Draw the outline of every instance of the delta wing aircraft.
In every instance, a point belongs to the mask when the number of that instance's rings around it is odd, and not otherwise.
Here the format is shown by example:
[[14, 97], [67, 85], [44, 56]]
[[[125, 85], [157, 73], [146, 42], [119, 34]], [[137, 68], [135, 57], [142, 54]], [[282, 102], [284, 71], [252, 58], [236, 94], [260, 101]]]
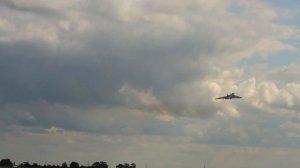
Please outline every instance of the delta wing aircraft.
[[238, 96], [233, 93], [229, 94], [226, 95], [226, 96], [215, 98], [218, 99], [230, 99], [239, 98], [243, 98], [239, 96]]

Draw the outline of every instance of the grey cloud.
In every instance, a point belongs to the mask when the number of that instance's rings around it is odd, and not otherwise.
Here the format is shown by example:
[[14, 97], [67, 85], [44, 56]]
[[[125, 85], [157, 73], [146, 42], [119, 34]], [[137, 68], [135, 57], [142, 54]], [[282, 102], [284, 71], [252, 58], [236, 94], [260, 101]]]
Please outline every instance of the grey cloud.
[[[266, 64], [258, 65], [253, 65], [246, 68], [258, 79], [262, 81], [264, 80], [267, 81], [273, 81], [281, 85], [283, 85], [287, 83], [298, 83], [300, 74], [299, 73], [299, 68], [298, 63], [299, 65], [299, 60], [295, 60], [295, 62], [291, 64], [278, 67], [279, 66], [270, 65]], [[261, 73], [261, 72], [265, 72], [266, 73]]]
[[52, 16], [59, 17], [63, 16], [60, 12], [50, 8], [45, 5], [39, 4], [40, 2], [37, 4], [32, 3], [34, 2], [26, 1], [28, 2], [23, 1], [5, 0], [0, 2], [2, 8], [6, 7], [7, 9], [15, 11], [21, 13], [29, 13], [39, 15]]
[[[145, 128], [137, 128], [141, 121], [129, 126], [121, 124], [133, 120], [129, 117], [125, 117], [130, 111], [139, 110], [149, 114], [163, 114], [167, 113], [175, 116], [202, 117], [211, 117], [219, 111], [222, 106], [213, 101], [214, 96], [220, 92], [219, 85], [213, 83], [227, 83], [223, 87], [232, 85], [241, 74], [235, 76], [230, 75], [233, 71], [227, 71], [218, 75], [222, 71], [233, 66], [227, 62], [234, 63], [245, 57], [273, 52], [274, 46], [284, 43], [277, 36], [289, 37], [290, 33], [284, 34], [289, 27], [277, 25], [267, 16], [261, 16], [262, 20], [254, 25], [246, 20], [248, 14], [230, 13], [225, 5], [217, 6], [204, 2], [198, 3], [187, 1], [183, 8], [170, 1], [161, 6], [160, 1], [156, 1], [153, 8], [147, 9], [143, 5], [137, 6], [132, 10], [125, 9], [126, 5], [120, 4], [116, 1], [106, 1], [94, 4], [86, 4], [81, 8], [78, 4], [64, 10], [63, 5], [56, 9], [65, 13], [64, 17], [51, 18], [51, 10], [47, 12], [47, 7], [37, 7], [33, 9], [16, 5], [12, 2], [5, 1], [7, 8], [6, 15], [13, 14], [17, 11], [21, 12], [48, 13], [33, 18], [16, 16], [18, 23], [8, 17], [4, 18], [10, 23], [18, 26], [24, 24], [25, 29], [16, 28], [15, 32], [11, 30], [11, 34], [3, 33], [7, 36], [15, 38], [1, 40], [0, 47], [0, 77], [0, 100], [2, 108], [15, 106], [19, 112], [13, 112], [12, 115], [2, 111], [0, 113], [7, 115], [7, 122], [44, 129], [54, 126], [69, 130], [76, 130], [84, 132], [113, 133], [128, 132], [154, 134], [176, 134], [175, 130], [181, 132], [179, 127], [153, 119], [154, 126], [149, 123], [145, 124]], [[107, 122], [103, 121], [114, 111], [106, 112], [101, 111], [90, 113], [84, 111], [95, 106], [111, 109], [122, 108], [117, 110], [124, 119], [114, 126], [115, 121]], [[140, 93], [144, 93], [151, 89], [150, 99], [154, 100], [153, 107], [141, 106]], [[183, 13], [165, 12], [161, 11], [166, 4], [178, 8]], [[12, 119], [15, 114], [30, 112], [34, 118], [21, 117]], [[125, 84], [132, 86], [131, 90], [120, 95], [120, 91]], [[211, 13], [216, 7], [221, 9], [215, 15]], [[252, 32], [257, 32], [256, 36], [248, 38]], [[264, 46], [262, 52], [260, 46], [255, 46], [256, 42]], [[274, 30], [263, 36], [260, 36], [270, 29]], [[209, 6], [207, 11], [201, 4]], [[162, 126], [166, 130], [157, 130]], [[288, 47], [280, 45], [281, 49]], [[217, 77], [216, 82], [211, 80]], [[215, 135], [207, 135], [218, 138]], [[228, 139], [234, 143], [234, 139]], [[49, 31], [44, 30], [49, 27]]]
[[[3, 128], [11, 128], [17, 125], [24, 128], [24, 131], [41, 134], [46, 134], [48, 130], [54, 127], [68, 131], [75, 131], [96, 134], [119, 135], [142, 135], [165, 136], [181, 136], [185, 134], [181, 126], [168, 121], [163, 121], [155, 117], [155, 115], [144, 115], [142, 111], [134, 111], [123, 107], [105, 108], [101, 106], [99, 107], [93, 107], [89, 106], [87, 107], [69, 106], [61, 104], [50, 104], [46, 102], [34, 102], [36, 103], [16, 104], [7, 104], [1, 107], [1, 118], [0, 123], [7, 125]], [[0, 132], [5, 131], [6, 130], [1, 129]]]
[[[17, 43], [12, 45], [4, 44], [0, 52], [5, 53], [2, 59], [2, 64], [8, 65], [4, 71], [9, 77], [3, 79], [3, 90], [2, 101], [13, 102], [32, 101], [41, 100], [53, 102], [72, 104], [84, 104], [89, 103], [106, 105], [114, 101], [113, 96], [122, 85], [127, 82], [138, 88], [146, 89], [151, 87], [155, 96], [161, 97], [164, 92], [168, 93], [178, 82], [184, 82], [194, 80], [195, 77], [200, 78], [205, 72], [199, 71], [199, 67], [194, 66], [189, 66], [194, 59], [189, 56], [194, 56], [201, 50], [201, 46], [194, 54], [189, 53], [189, 48], [184, 49], [188, 44], [171, 44], [165, 50], [163, 45], [159, 45], [161, 41], [146, 42], [139, 44], [135, 42], [132, 46], [127, 46], [124, 40], [119, 43], [118, 39], [111, 41], [111, 34], [110, 37], [97, 39], [97, 41], [92, 40], [93, 45], [97, 46], [98, 49], [84, 49], [78, 53], [54, 52], [44, 47], [40, 48], [31, 43]], [[96, 52], [100, 54], [89, 54], [89, 51]], [[129, 39], [126, 35], [124, 39]], [[200, 67], [203, 70], [205, 66]], [[183, 40], [188, 42], [189, 40]]]
[[[298, 167], [299, 127], [299, 115], [293, 112], [299, 110], [298, 64], [277, 70], [273, 67], [261, 68], [254, 67], [249, 68], [250, 80], [246, 79], [245, 66], [236, 67], [239, 61], [245, 58], [262, 57], [284, 49], [292, 49], [291, 45], [283, 40], [297, 34], [292, 27], [277, 23], [281, 13], [272, 7], [259, 1], [226, 1], [222, 0], [210, 1], [189, 0], [184, 2], [179, 0], [125, 1], [112, 0], [90, 1], [27, 1], [1, 1], [0, 39], [0, 119], [1, 149], [22, 161], [33, 160], [40, 163], [49, 158], [56, 162], [77, 160], [83, 163], [90, 159], [103, 159], [113, 163], [122, 160], [136, 160], [139, 166], [150, 163], [152, 167], [194, 167], [199, 164], [200, 159], [209, 157], [212, 162], [208, 167], [245, 167], [257, 162], [256, 167], [269, 167], [262, 164], [272, 163], [270, 167], [283, 167], [275, 164], [287, 158], [294, 158], [294, 167]], [[258, 88], [261, 83], [276, 84], [277, 89], [291, 94], [294, 102], [293, 107], [279, 98], [285, 94], [271, 95], [273, 99], [269, 102], [265, 98], [267, 87]], [[244, 97], [240, 100], [224, 101], [215, 101], [215, 97], [232, 91]], [[41, 154], [37, 156], [28, 155], [28, 151]], [[157, 153], [169, 153], [164, 157], [158, 156]], [[281, 147], [286, 149], [282, 154]]]
[[243, 118], [232, 120], [227, 120], [215, 118], [207, 126], [200, 128], [201, 124], [190, 122], [194, 124], [199, 127], [201, 133], [195, 133], [191, 134], [191, 141], [195, 143], [204, 144], [224, 144], [237, 146], [260, 147], [290, 148], [296, 147], [300, 144], [296, 141], [296, 138], [290, 138], [289, 134], [298, 134], [298, 129], [292, 130], [281, 127], [292, 120], [290, 118], [272, 114], [253, 109], [252, 108], [250, 112], [246, 110], [242, 111]]
[[[78, 56], [67, 57], [65, 53], [57, 54], [53, 53], [47, 49], [43, 48], [42, 49], [28, 44], [22, 44], [6, 45], [1, 45], [1, 53], [4, 53], [1, 57], [1, 74], [2, 78], [1, 83], [1, 101], [9, 103], [28, 102], [41, 100], [55, 103], [78, 104], [105, 104], [109, 105], [112, 100], [113, 95], [121, 86], [125, 81], [139, 79], [143, 77], [149, 80], [151, 76], [137, 64], [133, 67], [127, 64], [128, 60], [108, 58], [96, 58], [91, 60], [82, 58]], [[146, 83], [147, 81], [140, 81]]]

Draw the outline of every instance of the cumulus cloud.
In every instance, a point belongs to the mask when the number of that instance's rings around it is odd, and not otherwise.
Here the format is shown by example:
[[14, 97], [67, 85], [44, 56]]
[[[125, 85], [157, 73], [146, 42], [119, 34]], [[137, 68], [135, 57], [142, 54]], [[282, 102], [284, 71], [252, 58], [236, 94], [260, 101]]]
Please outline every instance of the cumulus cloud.
[[157, 99], [157, 98], [152, 95], [152, 91], [151, 90], [143, 91], [139, 91], [133, 88], [127, 84], [124, 84], [118, 92], [126, 105], [131, 106], [134, 108], [139, 108], [143, 109], [152, 108], [160, 108], [158, 107], [162, 105], [161, 104]]
[[[290, 111], [299, 111], [299, 69], [297, 64], [276, 68], [269, 66], [254, 67], [236, 66], [240, 61], [249, 58], [266, 57], [283, 50], [297, 50], [294, 46], [285, 41], [298, 33], [296, 29], [278, 22], [282, 13], [269, 5], [259, 1], [215, 0], [217, 1], [191, 0], [186, 1], [168, 0], [164, 1], [136, 0], [124, 1], [114, 0], [92, 1], [54, 1], [50, 4], [45, 1], [15, 1], [1, 1], [0, 20], [0, 93], [1, 113], [0, 125], [3, 132], [12, 132], [20, 129], [25, 132], [30, 132], [36, 136], [57, 135], [61, 141], [68, 132], [77, 132], [74, 137], [78, 136], [79, 132], [104, 136], [109, 140], [113, 136], [134, 135], [140, 141], [144, 136], [156, 139], [155, 143], [174, 141], [193, 143], [255, 145], [267, 146], [267, 141], [278, 138], [272, 144], [280, 147], [280, 141], [284, 139], [286, 129], [298, 129], [297, 120], [287, 124], [280, 119], [283, 115], [285, 119], [292, 120]], [[216, 101], [215, 97], [234, 92], [244, 97], [242, 101]], [[275, 124], [265, 120], [274, 114]], [[296, 137], [297, 131], [292, 131], [289, 135]], [[189, 124], [190, 118], [196, 118], [193, 124]], [[281, 132], [276, 137], [276, 128]], [[65, 141], [75, 143], [72, 138]], [[294, 140], [286, 140], [285, 145], [289, 143]], [[258, 113], [263, 119], [253, 115]]]

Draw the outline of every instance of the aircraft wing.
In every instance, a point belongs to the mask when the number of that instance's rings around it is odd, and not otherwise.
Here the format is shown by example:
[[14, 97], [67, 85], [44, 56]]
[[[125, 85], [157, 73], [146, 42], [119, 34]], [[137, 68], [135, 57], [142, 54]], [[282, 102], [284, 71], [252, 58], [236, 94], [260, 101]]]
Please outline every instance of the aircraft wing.
[[233, 94], [232, 98], [242, 98], [242, 97], [234, 95]]
[[217, 99], [226, 99], [227, 97], [228, 96], [225, 96], [216, 98]]

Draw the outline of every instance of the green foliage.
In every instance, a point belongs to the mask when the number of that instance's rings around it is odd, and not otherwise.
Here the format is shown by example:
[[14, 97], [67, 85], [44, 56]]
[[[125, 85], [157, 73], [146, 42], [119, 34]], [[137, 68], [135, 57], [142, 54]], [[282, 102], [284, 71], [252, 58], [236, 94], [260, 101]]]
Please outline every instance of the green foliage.
[[106, 162], [102, 161], [100, 162], [96, 162], [92, 164], [92, 168], [108, 168], [108, 164]]
[[13, 164], [10, 159], [2, 159], [0, 162], [0, 166], [3, 167], [13, 167]]
[[71, 162], [69, 167], [72, 168], [79, 168], [79, 166], [80, 168], [79, 163], [72, 161], [74, 162]]
[[61, 167], [62, 168], [68, 168], [68, 166], [66, 162], [64, 162]]
[[136, 168], [136, 164], [134, 163], [130, 164], [126, 163], [122, 164], [119, 164], [115, 167], [118, 168]]
[[[2, 159], [0, 162], [0, 168], [37, 168], [108, 168], [109, 166], [106, 162], [102, 161], [93, 163], [92, 166], [88, 166], [78, 165], [80, 164], [74, 161], [70, 163], [69, 167], [68, 167], [67, 163], [64, 162], [61, 166], [57, 165], [40, 165], [36, 163], [31, 164], [28, 162], [24, 162], [16, 166], [14, 166], [16, 165], [9, 160], [11, 159]], [[128, 164], [130, 163], [125, 163], [123, 164], [119, 164], [115, 167], [118, 168], [136, 168], [136, 164], [134, 163]]]

